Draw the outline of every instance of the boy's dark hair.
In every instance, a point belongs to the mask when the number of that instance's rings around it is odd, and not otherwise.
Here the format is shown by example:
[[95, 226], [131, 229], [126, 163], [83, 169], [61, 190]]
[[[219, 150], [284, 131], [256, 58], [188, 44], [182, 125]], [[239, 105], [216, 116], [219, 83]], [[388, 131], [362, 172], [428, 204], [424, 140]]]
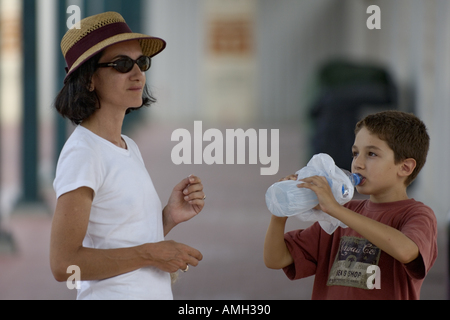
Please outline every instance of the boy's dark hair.
[[393, 150], [396, 164], [411, 157], [416, 161], [416, 166], [413, 172], [405, 181], [406, 186], [409, 186], [415, 179], [425, 164], [430, 144], [430, 139], [425, 124], [413, 114], [397, 111], [386, 111], [367, 116], [356, 125], [355, 134], [357, 134], [364, 126], [373, 134], [377, 135], [381, 140], [386, 141], [389, 147]]
[[[100, 101], [95, 91], [91, 91], [89, 90], [92, 78], [98, 68], [98, 64], [103, 52], [99, 53], [87, 61], [68, 77], [63, 88], [59, 93], [55, 100], [54, 105], [56, 109], [61, 115], [61, 116], [70, 120], [73, 124], [78, 125], [84, 120], [88, 118], [99, 108], [101, 108]], [[132, 111], [137, 110], [145, 106], [149, 106], [157, 100], [149, 93], [147, 86], [145, 86], [143, 93], [143, 104], [137, 108], [131, 108], [126, 111], [126, 115]]]

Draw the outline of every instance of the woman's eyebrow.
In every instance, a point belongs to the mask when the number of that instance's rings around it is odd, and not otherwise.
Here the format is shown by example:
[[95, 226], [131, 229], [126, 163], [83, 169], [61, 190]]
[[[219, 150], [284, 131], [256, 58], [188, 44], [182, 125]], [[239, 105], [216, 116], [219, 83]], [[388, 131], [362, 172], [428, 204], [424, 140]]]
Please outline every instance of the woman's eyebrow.
[[129, 58], [129, 56], [125, 55], [118, 55], [113, 58], [111, 59], [114, 60], [121, 58]]

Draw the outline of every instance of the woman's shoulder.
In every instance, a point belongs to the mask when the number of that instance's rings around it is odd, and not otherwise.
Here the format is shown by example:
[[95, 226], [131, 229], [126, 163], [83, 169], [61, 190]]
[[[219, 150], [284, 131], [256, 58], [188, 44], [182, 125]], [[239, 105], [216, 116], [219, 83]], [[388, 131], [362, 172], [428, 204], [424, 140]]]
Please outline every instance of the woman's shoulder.
[[90, 137], [86, 129], [80, 126], [78, 126], [73, 132], [68, 139], [65, 144], [61, 152], [61, 157], [68, 156], [66, 155], [72, 154], [70, 155], [76, 154], [82, 156], [87, 156], [90, 154], [96, 154], [99, 150], [95, 140]]

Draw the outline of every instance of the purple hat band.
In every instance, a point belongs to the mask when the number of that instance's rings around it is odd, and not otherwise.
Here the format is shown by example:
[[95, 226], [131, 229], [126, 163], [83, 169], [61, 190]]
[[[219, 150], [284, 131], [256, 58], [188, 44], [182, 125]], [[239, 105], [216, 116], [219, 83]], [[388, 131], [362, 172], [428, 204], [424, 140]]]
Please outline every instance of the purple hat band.
[[66, 71], [70, 70], [73, 65], [81, 55], [82, 55], [88, 50], [95, 45], [113, 36], [120, 34], [128, 33], [132, 33], [131, 29], [128, 26], [125, 22], [117, 22], [102, 27], [91, 32], [75, 44], [66, 54], [65, 58], [67, 65]]

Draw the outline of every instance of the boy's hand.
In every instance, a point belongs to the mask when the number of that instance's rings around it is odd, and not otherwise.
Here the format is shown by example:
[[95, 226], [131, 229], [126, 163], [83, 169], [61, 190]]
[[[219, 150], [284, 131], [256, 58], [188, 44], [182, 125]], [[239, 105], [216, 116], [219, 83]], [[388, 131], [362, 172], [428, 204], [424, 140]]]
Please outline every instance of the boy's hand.
[[298, 179], [298, 175], [297, 174], [293, 174], [291, 175], [290, 175], [286, 177], [279, 180], [279, 182], [284, 181], [292, 180], [296, 181]]
[[306, 188], [311, 190], [315, 192], [317, 196], [319, 201], [319, 205], [314, 209], [319, 209], [326, 213], [331, 215], [335, 207], [340, 207], [339, 203], [338, 203], [334, 197], [328, 182], [325, 177], [319, 176], [314, 176], [300, 180], [304, 183], [298, 185], [299, 188]]

